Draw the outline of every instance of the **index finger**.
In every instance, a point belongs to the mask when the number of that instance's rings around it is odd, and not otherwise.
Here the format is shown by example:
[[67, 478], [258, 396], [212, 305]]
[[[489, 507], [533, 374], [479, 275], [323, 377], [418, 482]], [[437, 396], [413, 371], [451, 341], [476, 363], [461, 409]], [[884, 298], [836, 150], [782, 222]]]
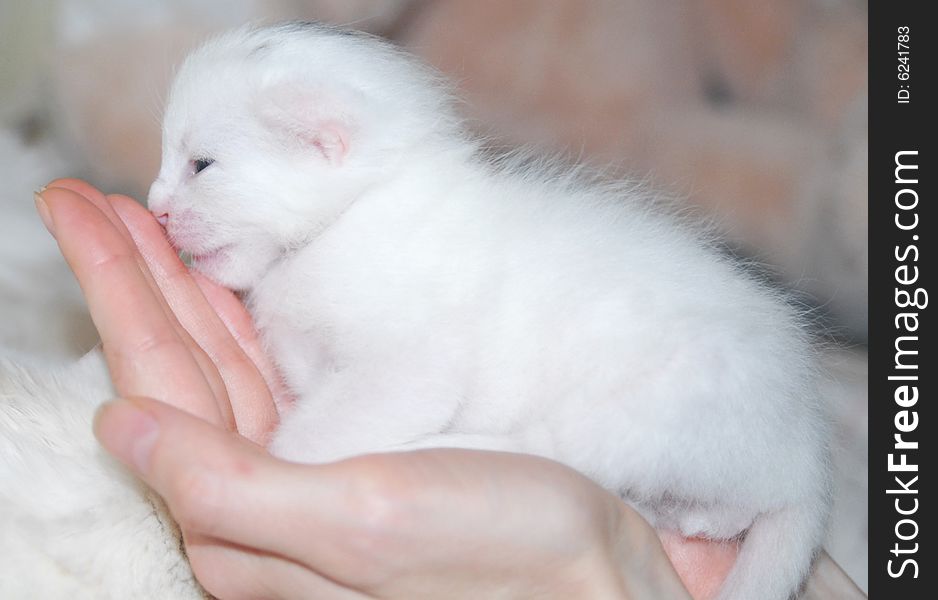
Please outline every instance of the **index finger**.
[[[117, 392], [122, 395], [146, 395], [159, 398], [214, 423], [223, 423], [213, 392], [183, 340], [177, 334], [141, 271], [130, 243], [101, 211], [77, 192], [63, 188], [49, 188], [37, 195], [37, 203], [43, 202], [60, 249], [77, 279], [85, 297], [93, 320], [101, 336], [105, 355]], [[172, 382], [172, 394], [167, 390], [167, 382]]]

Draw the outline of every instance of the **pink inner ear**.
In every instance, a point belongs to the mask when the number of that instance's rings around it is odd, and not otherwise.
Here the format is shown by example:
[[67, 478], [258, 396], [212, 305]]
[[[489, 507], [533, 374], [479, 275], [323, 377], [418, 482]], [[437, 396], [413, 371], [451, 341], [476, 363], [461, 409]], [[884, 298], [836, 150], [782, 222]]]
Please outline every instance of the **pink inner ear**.
[[300, 84], [290, 83], [281, 83], [272, 86], [264, 91], [259, 98], [259, 111], [261, 118], [272, 130], [285, 138], [292, 138], [304, 145], [315, 149], [329, 162], [337, 165], [342, 163], [349, 150], [349, 128], [345, 121], [341, 105], [335, 95], [313, 90]]
[[314, 130], [303, 135], [303, 139], [318, 150], [332, 164], [339, 165], [343, 162], [348, 150], [346, 128], [337, 122], [325, 122], [320, 124]]

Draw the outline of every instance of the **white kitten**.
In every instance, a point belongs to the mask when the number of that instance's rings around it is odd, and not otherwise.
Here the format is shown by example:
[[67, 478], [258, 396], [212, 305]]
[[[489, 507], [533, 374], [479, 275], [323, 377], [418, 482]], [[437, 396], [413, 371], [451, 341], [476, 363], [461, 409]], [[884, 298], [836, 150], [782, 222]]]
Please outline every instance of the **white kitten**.
[[164, 120], [163, 166], [148, 199], [176, 246], [193, 254], [195, 268], [228, 286], [247, 291], [250, 309], [298, 402], [284, 420], [270, 449], [282, 457], [302, 461], [324, 461], [365, 452], [446, 446], [507, 450], [543, 455], [573, 466], [630, 501], [660, 528], [674, 528], [689, 536], [731, 538], [749, 529], [739, 558], [719, 596], [725, 600], [782, 600], [797, 590], [821, 541], [829, 505], [827, 429], [813, 382], [813, 352], [793, 310], [689, 229], [650, 209], [647, 199], [620, 186], [602, 186], [540, 167], [493, 165], [465, 135], [444, 88], [431, 72], [394, 48], [371, 37], [311, 24], [290, 24], [264, 29], [244, 28], [215, 39], [192, 54], [178, 73]]

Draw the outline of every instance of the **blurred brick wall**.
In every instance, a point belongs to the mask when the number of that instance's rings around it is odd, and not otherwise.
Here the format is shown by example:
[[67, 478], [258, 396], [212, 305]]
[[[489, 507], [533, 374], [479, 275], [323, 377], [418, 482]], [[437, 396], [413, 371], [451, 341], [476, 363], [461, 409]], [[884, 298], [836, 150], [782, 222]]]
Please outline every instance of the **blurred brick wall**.
[[778, 268], [782, 279], [810, 293], [836, 317], [838, 327], [858, 339], [866, 332], [866, 4], [855, 0], [373, 0], [240, 0], [233, 4], [213, 0], [173, 1], [158, 20], [100, 27], [99, 35], [69, 36], [67, 18], [51, 65], [53, 114], [98, 183], [143, 195], [159, 163], [158, 109], [173, 66], [190, 46], [209, 33], [249, 19], [316, 18], [355, 25], [392, 38], [451, 76], [465, 101], [464, 109], [477, 131], [504, 145], [532, 144], [646, 180], [701, 207], [725, 227], [732, 241]]

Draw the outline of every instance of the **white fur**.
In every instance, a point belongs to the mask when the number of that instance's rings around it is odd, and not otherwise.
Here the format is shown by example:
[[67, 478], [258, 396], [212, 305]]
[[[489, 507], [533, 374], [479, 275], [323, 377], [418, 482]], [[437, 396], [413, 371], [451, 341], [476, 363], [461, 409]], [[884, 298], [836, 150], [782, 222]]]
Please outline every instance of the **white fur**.
[[193, 577], [183, 551], [178, 530], [158, 498], [114, 460], [107, 456], [93, 437], [90, 425], [95, 408], [113, 393], [103, 358], [95, 351], [73, 365], [56, 369], [25, 368], [0, 359], [0, 533], [0, 599], [67, 598], [78, 600], [142, 598], [202, 599], [204, 595]]
[[[822, 539], [829, 505], [828, 429], [814, 386], [813, 351], [794, 310], [716, 251], [703, 237], [651, 207], [647, 197], [623, 186], [603, 185], [534, 164], [492, 164], [463, 133], [444, 89], [426, 69], [390, 46], [371, 38], [310, 24], [236, 30], [192, 53], [177, 76], [164, 120], [163, 165], [149, 197], [154, 213], [168, 215], [168, 234], [207, 276], [248, 292], [250, 308], [291, 389], [301, 398], [281, 426], [270, 449], [284, 458], [315, 463], [364, 452], [444, 446], [509, 450], [543, 455], [569, 464], [630, 501], [659, 527], [676, 529], [687, 535], [729, 539], [749, 529], [736, 566], [720, 593], [723, 600], [782, 600], [797, 590]], [[199, 174], [191, 167], [198, 158], [216, 161]]]

